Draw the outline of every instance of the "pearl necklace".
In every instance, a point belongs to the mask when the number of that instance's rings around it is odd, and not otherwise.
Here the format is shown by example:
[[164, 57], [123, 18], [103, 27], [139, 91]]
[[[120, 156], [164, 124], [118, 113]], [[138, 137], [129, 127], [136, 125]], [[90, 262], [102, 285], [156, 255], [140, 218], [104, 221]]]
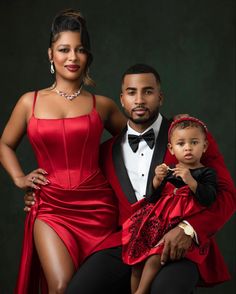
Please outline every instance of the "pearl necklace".
[[65, 92], [59, 90], [55, 88], [56, 93], [61, 96], [65, 98], [66, 98], [66, 99], [71, 101], [72, 100], [78, 96], [80, 95], [82, 88], [83, 84], [81, 84], [80, 88], [75, 93], [71, 94], [69, 94]]

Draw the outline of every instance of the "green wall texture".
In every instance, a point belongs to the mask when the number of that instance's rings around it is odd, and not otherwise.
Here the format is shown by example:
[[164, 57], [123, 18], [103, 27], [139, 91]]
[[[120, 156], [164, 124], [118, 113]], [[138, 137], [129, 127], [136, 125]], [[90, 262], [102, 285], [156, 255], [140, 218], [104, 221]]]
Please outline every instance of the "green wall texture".
[[[162, 111], [168, 118], [178, 113], [189, 113], [205, 121], [217, 141], [226, 163], [235, 181], [235, 39], [235, 0], [151, 0], [147, 1], [111, 0], [83, 0], [79, 1], [67, 0], [35, 1], [31, 0], [0, 0], [0, 61], [1, 65], [0, 126], [1, 133], [17, 100], [24, 92], [45, 87], [52, 83], [47, 56], [50, 26], [53, 16], [60, 10], [66, 8], [80, 8], [86, 18], [91, 37], [92, 49], [95, 58], [90, 72], [98, 85], [93, 92], [111, 97], [119, 104], [120, 80], [123, 71], [132, 64], [139, 62], [153, 65], [161, 75], [165, 101]], [[0, 167], [0, 194], [1, 198], [0, 217], [0, 293], [5, 294], [12, 293], [18, 269], [23, 231], [24, 214], [23, 209], [23, 193], [14, 187], [5, 171]], [[236, 293], [236, 256], [235, 215], [217, 235], [218, 243], [232, 274], [232, 281], [209, 289], [199, 289], [196, 293]], [[26, 173], [37, 166], [26, 138], [17, 151]]]

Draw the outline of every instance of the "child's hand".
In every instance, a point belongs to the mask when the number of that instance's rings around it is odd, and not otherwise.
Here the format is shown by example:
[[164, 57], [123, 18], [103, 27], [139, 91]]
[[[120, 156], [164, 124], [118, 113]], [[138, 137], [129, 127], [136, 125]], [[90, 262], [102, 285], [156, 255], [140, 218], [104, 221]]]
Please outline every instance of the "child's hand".
[[153, 179], [153, 185], [154, 189], [155, 189], [160, 186], [161, 183], [167, 174], [168, 168], [168, 166], [164, 163], [160, 165], [155, 168], [155, 175]]
[[185, 167], [180, 164], [177, 164], [175, 168], [172, 170], [174, 170], [173, 175], [175, 175], [177, 177], [181, 177], [185, 184], [187, 184], [191, 190], [195, 193], [197, 187], [197, 183], [195, 179], [192, 176], [189, 169]]
[[173, 175], [175, 175], [177, 177], [181, 177], [185, 184], [189, 184], [187, 183], [193, 179], [191, 174], [188, 168], [184, 167], [180, 164], [177, 164], [175, 168], [173, 170]]

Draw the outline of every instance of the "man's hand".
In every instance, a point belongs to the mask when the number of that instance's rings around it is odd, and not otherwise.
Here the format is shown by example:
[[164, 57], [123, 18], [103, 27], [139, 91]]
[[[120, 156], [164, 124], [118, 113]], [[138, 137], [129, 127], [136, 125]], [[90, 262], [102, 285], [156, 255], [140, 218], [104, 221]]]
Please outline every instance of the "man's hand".
[[24, 197], [25, 206], [24, 209], [25, 212], [29, 212], [31, 208], [31, 205], [32, 207], [35, 203], [35, 193], [32, 191], [27, 191]]
[[187, 251], [190, 247], [192, 243], [192, 238], [189, 236], [185, 234], [183, 229], [177, 226], [165, 234], [158, 244], [159, 244], [163, 243], [164, 248], [163, 249], [161, 257], [161, 263], [162, 265], [166, 264], [169, 259], [173, 261], [178, 260], [185, 256], [185, 255]]

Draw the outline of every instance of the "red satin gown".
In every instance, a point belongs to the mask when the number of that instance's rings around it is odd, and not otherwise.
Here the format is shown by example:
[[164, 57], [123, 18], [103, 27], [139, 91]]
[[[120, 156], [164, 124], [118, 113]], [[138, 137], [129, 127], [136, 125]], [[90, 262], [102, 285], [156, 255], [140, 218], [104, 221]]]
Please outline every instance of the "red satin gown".
[[[39, 119], [34, 116], [34, 108], [38, 93], [35, 93], [32, 116], [28, 124], [28, 136], [35, 153], [39, 167], [47, 171], [49, 184], [36, 191], [36, 203], [26, 217], [24, 237], [20, 267], [15, 293], [22, 294], [28, 294], [38, 293], [40, 270], [40, 266], [33, 240], [33, 226], [36, 218], [44, 222], [54, 230], [65, 244], [76, 268], [91, 254], [98, 250], [113, 246], [112, 242], [106, 242], [117, 227], [117, 206], [113, 192], [98, 166], [99, 147], [103, 126], [101, 119], [95, 107], [95, 97], [93, 97], [94, 104], [91, 113], [77, 117], [61, 119]], [[42, 292], [47, 294], [47, 289]]]

